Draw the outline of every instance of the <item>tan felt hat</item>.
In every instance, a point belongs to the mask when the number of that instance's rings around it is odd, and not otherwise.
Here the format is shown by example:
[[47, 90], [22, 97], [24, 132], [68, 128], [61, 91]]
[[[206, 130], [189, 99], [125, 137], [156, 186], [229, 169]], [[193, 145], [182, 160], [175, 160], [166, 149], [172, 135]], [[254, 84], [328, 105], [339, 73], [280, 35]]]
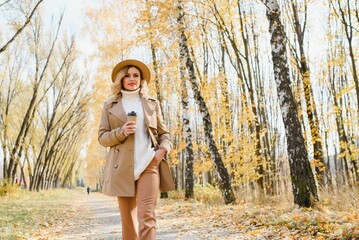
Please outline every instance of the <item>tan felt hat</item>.
[[126, 59], [128, 60], [124, 60], [118, 63], [113, 69], [111, 77], [113, 83], [115, 80], [116, 74], [123, 68], [127, 66], [134, 66], [141, 70], [143, 76], [140, 76], [147, 81], [147, 84], [151, 79], [151, 73], [147, 65], [142, 62], [138, 60], [132, 59]]

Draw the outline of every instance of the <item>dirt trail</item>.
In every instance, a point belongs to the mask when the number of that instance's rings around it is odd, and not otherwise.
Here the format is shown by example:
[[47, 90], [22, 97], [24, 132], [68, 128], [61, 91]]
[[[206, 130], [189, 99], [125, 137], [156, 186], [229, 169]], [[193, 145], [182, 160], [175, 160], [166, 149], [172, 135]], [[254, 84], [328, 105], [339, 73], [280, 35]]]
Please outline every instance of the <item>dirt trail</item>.
[[[82, 194], [78, 196], [71, 202], [74, 212], [74, 217], [70, 219], [66, 219], [55, 226], [51, 226], [38, 233], [36, 238], [31, 238], [35, 240], [55, 239], [74, 239], [78, 240], [83, 239], [99, 239], [110, 240], [121, 239], [121, 225], [116, 198], [105, 196], [99, 193], [90, 193], [90, 195]], [[171, 211], [167, 211], [166, 200], [160, 199], [156, 213], [157, 217], [157, 240], [173, 240], [178, 239], [182, 240], [219, 239], [236, 239], [233, 234], [221, 229], [205, 229], [209, 227], [205, 225], [203, 230], [191, 225], [191, 219], [187, 218], [179, 218], [171, 214]], [[226, 232], [225, 237], [221, 232]]]

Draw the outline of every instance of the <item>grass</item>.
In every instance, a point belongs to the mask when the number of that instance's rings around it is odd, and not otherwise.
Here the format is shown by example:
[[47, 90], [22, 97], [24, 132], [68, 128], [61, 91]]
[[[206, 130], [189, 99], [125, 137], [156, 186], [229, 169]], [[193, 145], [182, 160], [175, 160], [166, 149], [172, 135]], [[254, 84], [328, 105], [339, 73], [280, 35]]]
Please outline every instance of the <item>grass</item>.
[[[315, 203], [314, 208], [317, 209], [328, 209], [328, 210], [344, 212], [350, 209], [359, 209], [359, 185], [349, 188], [345, 188], [335, 191], [319, 190], [319, 202]], [[255, 198], [253, 193], [243, 190], [235, 192], [236, 200], [236, 204], [253, 204], [259, 207], [266, 206], [270, 206], [274, 207], [279, 206], [287, 208], [293, 208], [298, 207], [294, 204], [292, 193], [272, 196], [258, 196]], [[203, 186], [199, 185], [195, 185], [194, 190], [194, 198], [188, 201], [199, 201], [199, 202], [211, 205], [224, 205], [223, 197], [220, 190], [210, 185]], [[183, 190], [169, 192], [169, 198], [176, 200], [185, 200], [185, 191]]]
[[[212, 204], [220, 204], [220, 205], [224, 204], [224, 202], [221, 193], [219, 189], [217, 189], [211, 185], [202, 186], [200, 185], [195, 185], [194, 190], [194, 197], [191, 201], [195, 200], [203, 203]], [[178, 190], [176, 191], [172, 191], [167, 194], [169, 194], [169, 198], [177, 200], [185, 200], [185, 191], [183, 190]]]
[[28, 239], [42, 228], [46, 228], [64, 220], [76, 212], [71, 204], [68, 204], [74, 197], [78, 191], [63, 189], [52, 190], [37, 192], [31, 192], [13, 187], [6, 195], [0, 197], [0, 239]]
[[343, 188], [342, 190], [334, 192], [332, 191], [322, 191], [320, 194], [320, 202], [322, 206], [327, 207], [333, 210], [338, 211], [345, 211], [349, 209], [359, 209], [359, 185], [356, 186], [351, 188]]

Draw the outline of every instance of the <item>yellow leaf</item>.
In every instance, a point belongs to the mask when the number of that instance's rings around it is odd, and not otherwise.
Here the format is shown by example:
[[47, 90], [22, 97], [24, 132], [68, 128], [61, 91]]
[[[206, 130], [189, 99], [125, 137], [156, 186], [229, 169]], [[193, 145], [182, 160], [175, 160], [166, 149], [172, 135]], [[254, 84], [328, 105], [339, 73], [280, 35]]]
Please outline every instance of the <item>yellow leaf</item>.
[[254, 235], [262, 233], [266, 231], [266, 229], [262, 228], [263, 229], [258, 229], [251, 231], [247, 232], [247, 234]]

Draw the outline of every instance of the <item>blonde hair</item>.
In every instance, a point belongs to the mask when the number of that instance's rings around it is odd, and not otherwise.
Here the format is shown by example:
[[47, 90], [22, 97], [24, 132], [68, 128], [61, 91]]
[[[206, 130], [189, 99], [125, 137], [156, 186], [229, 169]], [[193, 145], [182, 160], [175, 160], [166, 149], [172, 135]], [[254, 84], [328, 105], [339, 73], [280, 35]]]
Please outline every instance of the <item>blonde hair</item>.
[[128, 72], [129, 68], [134, 67], [140, 71], [141, 80], [140, 83], [140, 94], [142, 97], [146, 97], [148, 92], [147, 83], [148, 82], [144, 79], [142, 79], [143, 75], [141, 70], [138, 67], [134, 66], [130, 65], [132, 66], [127, 66], [121, 69], [120, 70], [116, 75], [115, 77], [115, 81], [111, 84], [111, 93], [108, 98], [107, 101], [107, 102], [111, 102], [115, 100], [120, 96], [122, 95], [121, 92], [122, 89], [123, 91], [123, 86], [122, 81]]

